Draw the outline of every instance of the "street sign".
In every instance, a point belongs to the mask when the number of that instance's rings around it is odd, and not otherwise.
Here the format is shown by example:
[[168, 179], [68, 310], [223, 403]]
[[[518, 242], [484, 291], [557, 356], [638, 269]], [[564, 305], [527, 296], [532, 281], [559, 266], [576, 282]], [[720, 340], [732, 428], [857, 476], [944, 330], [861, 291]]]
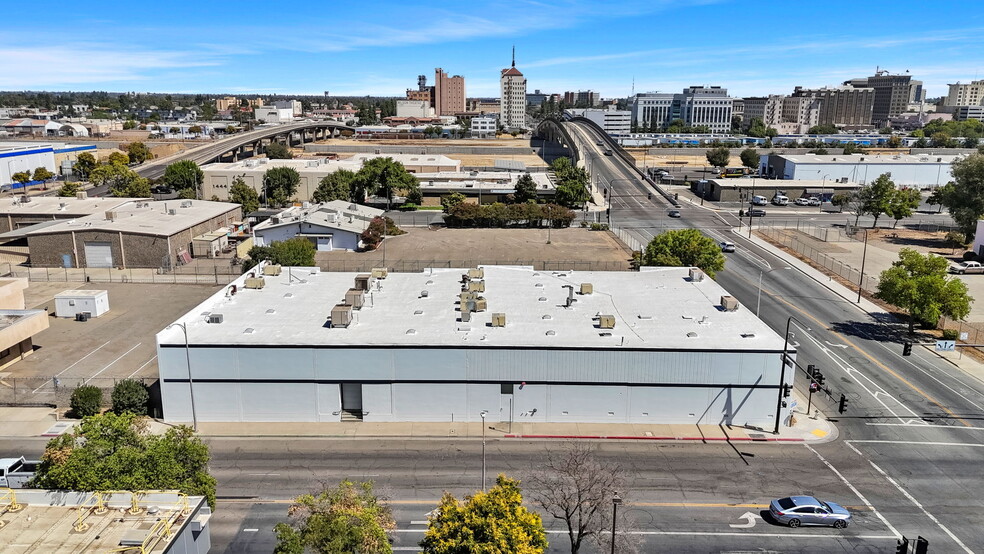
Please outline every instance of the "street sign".
[[955, 350], [955, 341], [949, 340], [936, 340], [935, 350], [938, 351], [951, 351], [951, 352]]
[[969, 333], [967, 332], [961, 332], [959, 335], [959, 339], [962, 341], [967, 341], [969, 337]]

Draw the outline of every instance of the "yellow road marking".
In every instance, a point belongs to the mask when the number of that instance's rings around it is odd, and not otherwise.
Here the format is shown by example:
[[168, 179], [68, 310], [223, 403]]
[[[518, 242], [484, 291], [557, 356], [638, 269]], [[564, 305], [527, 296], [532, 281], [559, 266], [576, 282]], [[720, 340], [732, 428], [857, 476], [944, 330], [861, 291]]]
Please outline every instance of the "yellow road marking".
[[[766, 294], [785, 304], [805, 317], [811, 320], [852, 347], [859, 353], [868, 359], [873, 363], [905, 384], [917, 393], [933, 404], [937, 406], [966, 427], [973, 427], [968, 422], [958, 417], [950, 410], [899, 374], [874, 358], [843, 335], [831, 329], [825, 324], [808, 313], [797, 307], [769, 290], [765, 290]], [[752, 283], [746, 279], [741, 278], [748, 283]]]

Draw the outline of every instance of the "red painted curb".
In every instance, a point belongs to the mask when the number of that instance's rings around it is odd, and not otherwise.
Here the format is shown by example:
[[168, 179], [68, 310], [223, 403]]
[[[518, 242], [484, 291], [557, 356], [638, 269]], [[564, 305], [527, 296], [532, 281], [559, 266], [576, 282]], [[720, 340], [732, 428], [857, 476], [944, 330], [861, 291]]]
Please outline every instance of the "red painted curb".
[[714, 437], [673, 437], [667, 436], [663, 437], [635, 436], [565, 435], [527, 435], [507, 434], [502, 438], [533, 439], [586, 439], [597, 440], [601, 439], [616, 440], [638, 440], [661, 441], [728, 441], [735, 442], [739, 441], [754, 442], [804, 442], [803, 438], [761, 438], [739, 437], [734, 438]]

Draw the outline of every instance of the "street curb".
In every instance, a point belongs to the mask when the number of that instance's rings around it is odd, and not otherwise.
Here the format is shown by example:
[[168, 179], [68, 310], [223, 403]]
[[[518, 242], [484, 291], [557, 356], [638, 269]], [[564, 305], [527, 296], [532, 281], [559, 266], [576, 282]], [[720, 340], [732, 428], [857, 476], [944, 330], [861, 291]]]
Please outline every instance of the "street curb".
[[590, 440], [635, 440], [658, 441], [694, 441], [705, 442], [710, 441], [733, 442], [805, 442], [805, 439], [799, 438], [762, 438], [740, 437], [733, 438], [719, 437], [678, 437], [664, 436], [660, 437], [640, 436], [596, 435], [537, 435], [515, 434], [507, 434], [502, 438], [513, 439], [559, 439]]

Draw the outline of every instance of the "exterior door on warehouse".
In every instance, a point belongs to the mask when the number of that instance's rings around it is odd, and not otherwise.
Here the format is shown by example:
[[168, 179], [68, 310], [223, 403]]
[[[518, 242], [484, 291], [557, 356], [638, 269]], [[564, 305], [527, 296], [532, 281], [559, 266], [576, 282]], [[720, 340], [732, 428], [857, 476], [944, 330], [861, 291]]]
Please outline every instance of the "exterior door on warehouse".
[[86, 262], [86, 267], [93, 268], [110, 268], [114, 267], [114, 263], [111, 244], [110, 242], [93, 242], [84, 242], [84, 247]]

